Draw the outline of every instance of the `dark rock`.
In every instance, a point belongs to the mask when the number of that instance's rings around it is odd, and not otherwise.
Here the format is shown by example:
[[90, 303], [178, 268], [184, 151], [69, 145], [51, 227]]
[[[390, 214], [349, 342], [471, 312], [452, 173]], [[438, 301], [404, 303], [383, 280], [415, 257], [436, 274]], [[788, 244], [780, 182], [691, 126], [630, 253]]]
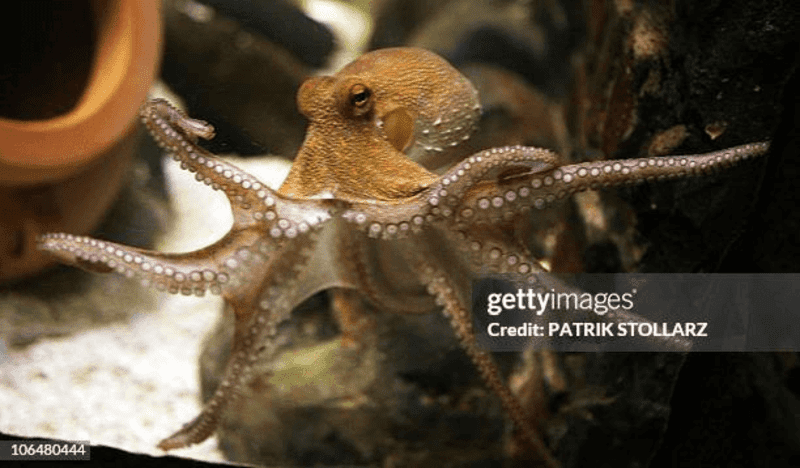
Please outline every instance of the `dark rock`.
[[220, 13], [236, 20], [243, 26], [262, 35], [267, 39], [282, 46], [304, 63], [316, 68], [324, 66], [334, 49], [334, 37], [327, 27], [311, 19], [293, 3], [285, 0], [275, 0], [267, 2], [224, 0], [204, 0], [205, 3], [213, 7]]
[[669, 427], [660, 448], [656, 453], [650, 466], [656, 468], [675, 466], [688, 467], [711, 466], [798, 466], [800, 462], [800, 425], [798, 419], [800, 404], [797, 394], [786, 387], [786, 375], [795, 357], [785, 354], [740, 354], [696, 353], [688, 356], [677, 383], [670, 403], [671, 411]]
[[175, 92], [185, 99], [189, 114], [196, 118], [212, 122], [218, 135], [206, 145], [214, 153], [262, 154], [266, 152], [293, 158], [304, 137], [306, 122], [297, 110], [295, 98], [297, 90], [308, 74], [308, 69], [289, 51], [254, 32], [246, 30], [233, 19], [188, 6], [183, 1], [166, 1], [163, 10], [165, 21], [165, 42], [162, 78]]
[[395, 47], [407, 45], [411, 34], [445, 6], [453, 0], [385, 0], [376, 3], [372, 12], [374, 23], [374, 31], [367, 49], [372, 50], [382, 48]]
[[[266, 464], [317, 465], [354, 464], [411, 463], [428, 466], [446, 461], [446, 466], [461, 466], [493, 460], [499, 462], [505, 423], [499, 402], [483, 385], [469, 360], [460, 349], [447, 321], [439, 315], [401, 316], [390, 314], [371, 314], [372, 330], [356, 350], [344, 348], [335, 332], [335, 323], [324, 307], [324, 302], [319, 296], [298, 308], [279, 333], [281, 346], [274, 359], [262, 364], [261, 375], [256, 377], [242, 400], [229, 411], [218, 430], [222, 449], [231, 459], [249, 463]], [[218, 375], [207, 371], [222, 364], [230, 346], [231, 324], [226, 321], [216, 331], [204, 349], [202, 360], [204, 397], [210, 396], [218, 383]]]
[[[678, 2], [670, 9], [630, 4], [630, 8], [598, 7], [588, 24], [590, 41], [578, 64], [568, 122], [578, 150], [598, 149], [609, 159], [651, 155], [697, 153], [754, 141], [775, 139], [774, 156], [784, 151], [775, 133], [787, 92], [795, 94], [787, 82], [797, 64], [798, 12], [788, 4], [770, 4], [755, 2], [712, 2], [696, 8], [694, 2]], [[730, 248], [744, 230], [758, 199], [767, 163], [766, 158], [712, 177], [670, 183], [648, 184], [620, 191], [637, 212], [637, 227], [648, 248], [639, 268], [645, 271], [716, 271], [722, 258], [732, 252]]]

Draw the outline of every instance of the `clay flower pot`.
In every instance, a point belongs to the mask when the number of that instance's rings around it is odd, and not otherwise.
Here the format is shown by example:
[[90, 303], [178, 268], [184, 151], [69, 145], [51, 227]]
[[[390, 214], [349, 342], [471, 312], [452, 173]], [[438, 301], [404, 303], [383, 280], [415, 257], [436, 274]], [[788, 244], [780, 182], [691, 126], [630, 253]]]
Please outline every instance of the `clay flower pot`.
[[90, 0], [70, 2], [16, 2], [0, 22], [18, 38], [18, 43], [6, 44], [5, 63], [0, 66], [0, 245], [0, 280], [30, 275], [48, 265], [50, 260], [35, 249], [35, 236], [50, 231], [85, 233], [96, 227], [118, 192], [135, 148], [137, 111], [156, 75], [160, 55], [161, 37], [160, 1], [110, 0]]

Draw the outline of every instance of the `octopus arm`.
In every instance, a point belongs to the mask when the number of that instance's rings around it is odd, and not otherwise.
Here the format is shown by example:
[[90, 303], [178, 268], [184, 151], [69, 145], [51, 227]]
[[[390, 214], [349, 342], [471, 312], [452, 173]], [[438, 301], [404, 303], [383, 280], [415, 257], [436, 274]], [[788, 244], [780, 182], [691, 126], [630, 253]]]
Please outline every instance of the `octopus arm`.
[[[257, 243], [246, 249], [240, 249], [236, 258], [238, 262], [230, 273], [232, 282], [241, 282], [241, 287], [223, 297], [235, 316], [235, 324], [232, 351], [220, 384], [211, 398], [206, 402], [200, 414], [176, 433], [160, 442], [159, 447], [165, 450], [177, 449], [201, 442], [213, 434], [226, 407], [242, 396], [242, 390], [252, 377], [254, 364], [274, 354], [276, 347], [275, 337], [278, 325], [289, 318], [293, 308], [314, 293], [332, 287], [353, 287], [338, 269], [329, 267], [328, 250], [329, 237], [335, 230], [335, 225], [327, 224], [284, 244], [281, 248], [267, 256], [263, 252], [269, 248], [268, 243], [261, 244]], [[247, 283], [247, 278], [258, 278], [258, 283]]]
[[461, 198], [454, 213], [456, 225], [461, 226], [478, 223], [495, 224], [499, 221], [516, 216], [532, 208], [541, 209], [558, 200], [580, 191], [675, 178], [697, 176], [739, 163], [744, 160], [762, 155], [768, 150], [769, 143], [759, 142], [703, 154], [643, 158], [623, 160], [597, 161], [548, 168], [543, 170], [512, 174], [502, 180], [473, 184]]
[[[553, 291], [557, 293], [576, 294], [580, 295], [584, 292], [546, 271], [532, 256], [528, 250], [516, 237], [512, 226], [476, 224], [460, 231], [443, 231], [450, 239], [451, 244], [459, 246], [462, 253], [469, 261], [469, 268], [474, 278], [496, 274], [505, 275], [521, 287], [535, 289], [541, 292]], [[638, 314], [636, 310], [630, 311], [619, 309], [600, 316], [590, 311], [572, 311], [583, 314], [576, 320], [591, 322], [616, 323], [632, 322], [643, 323], [653, 323], [648, 319]], [[692, 347], [691, 341], [682, 337], [653, 337], [651, 341], [655, 349], [669, 349], [679, 352], [689, 352]]]
[[[136, 279], [145, 287], [151, 286], [161, 291], [201, 296], [207, 291], [231, 299], [242, 296], [247, 291], [257, 290], [259, 275], [268, 273], [260, 271], [260, 264], [266, 265], [299, 246], [315, 244], [309, 238], [332, 219], [329, 211], [321, 208], [304, 206], [312, 202], [288, 202], [275, 204], [276, 215], [272, 225], [264, 223], [260, 226], [244, 228], [234, 227], [229, 233], [213, 244], [199, 250], [185, 253], [165, 253], [133, 247], [89, 237], [62, 233], [44, 234], [38, 240], [38, 248], [49, 253], [63, 263], [98, 273], [114, 272], [131, 279]], [[334, 283], [341, 280], [328, 278], [320, 281]], [[264, 230], [270, 233], [267, 237], [262, 234]], [[321, 268], [320, 272], [331, 272]]]
[[[156, 252], [96, 239], [90, 237], [61, 233], [43, 234], [38, 240], [38, 249], [48, 252], [64, 264], [72, 265], [91, 272], [102, 273], [115, 272], [129, 278], [138, 280], [143, 286], [151, 286], [163, 291], [188, 295], [194, 294], [201, 296], [208, 290], [219, 295], [229, 282], [229, 275], [221, 271], [216, 257], [205, 256], [203, 250], [194, 252], [177, 254]], [[227, 239], [226, 244], [234, 239]]]
[[230, 201], [234, 219], [234, 228], [242, 228], [254, 225], [266, 225], [268, 230], [273, 236], [292, 233], [329, 218], [327, 214], [335, 202], [331, 200], [296, 200], [282, 196], [248, 173], [214, 156], [196, 143], [198, 138], [209, 139], [214, 136], [214, 128], [205, 122], [193, 119], [163, 99], [154, 99], [146, 102], [139, 111], [142, 120], [158, 144], [180, 163], [182, 168], [194, 173], [197, 180], [223, 192]]
[[351, 234], [345, 237], [340, 250], [343, 254], [340, 261], [355, 276], [361, 295], [381, 310], [404, 314], [417, 314], [430, 313], [436, 310], [434, 302], [417, 279], [414, 271], [407, 265], [402, 250], [412, 248], [413, 240], [406, 238], [389, 242], [381, 239], [372, 239], [351, 228]]
[[429, 247], [429, 242], [424, 246], [420, 245], [415, 249], [404, 249], [408, 262], [412, 265], [428, 292], [443, 309], [443, 313], [450, 321], [453, 329], [462, 347], [478, 369], [484, 381], [500, 398], [504, 408], [513, 420], [515, 426], [537, 455], [548, 467], [556, 467], [560, 466], [547, 449], [542, 439], [533, 427], [522, 406], [506, 384], [490, 352], [483, 349], [477, 344], [472, 318], [466, 302], [470, 296], [469, 281], [470, 275], [461, 269], [458, 262], [451, 262], [446, 253]]
[[440, 230], [444, 235], [450, 237], [452, 245], [458, 246], [461, 253], [469, 262], [469, 269], [477, 276], [492, 274], [518, 274], [523, 275], [540, 273], [545, 271], [518, 237], [513, 221], [503, 223], [498, 223], [494, 225], [479, 223]]
[[370, 237], [386, 239], [391, 239], [421, 232], [424, 226], [447, 220], [453, 216], [455, 207], [462, 205], [462, 198], [471, 193], [472, 188], [486, 184], [492, 186], [504, 183], [508, 178], [517, 177], [521, 174], [536, 174], [556, 167], [557, 156], [548, 150], [530, 147], [514, 146], [482, 151], [466, 159], [452, 168], [444, 174], [433, 184], [413, 197], [395, 201], [368, 203], [352, 203], [350, 207], [342, 211], [342, 217], [368, 233]]

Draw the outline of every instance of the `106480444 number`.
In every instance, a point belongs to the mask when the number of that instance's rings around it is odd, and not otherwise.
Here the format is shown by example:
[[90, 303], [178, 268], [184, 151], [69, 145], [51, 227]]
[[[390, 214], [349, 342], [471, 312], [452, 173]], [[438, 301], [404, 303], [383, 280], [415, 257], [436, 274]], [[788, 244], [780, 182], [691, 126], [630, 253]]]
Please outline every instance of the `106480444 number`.
[[90, 444], [85, 441], [70, 442], [62, 441], [34, 440], [28, 440], [26, 441], [0, 441], [0, 460], [5, 461], [15, 461], [30, 460], [49, 461], [90, 460]]

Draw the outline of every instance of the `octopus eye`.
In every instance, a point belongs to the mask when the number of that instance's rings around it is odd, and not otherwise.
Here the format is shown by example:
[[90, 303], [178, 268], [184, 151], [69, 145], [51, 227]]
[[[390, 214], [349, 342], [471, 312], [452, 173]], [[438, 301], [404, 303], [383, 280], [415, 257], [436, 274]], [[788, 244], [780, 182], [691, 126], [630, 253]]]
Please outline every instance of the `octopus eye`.
[[371, 109], [372, 99], [372, 93], [369, 88], [361, 84], [354, 84], [349, 91], [349, 103], [352, 108], [352, 112], [356, 115], [363, 115]]

